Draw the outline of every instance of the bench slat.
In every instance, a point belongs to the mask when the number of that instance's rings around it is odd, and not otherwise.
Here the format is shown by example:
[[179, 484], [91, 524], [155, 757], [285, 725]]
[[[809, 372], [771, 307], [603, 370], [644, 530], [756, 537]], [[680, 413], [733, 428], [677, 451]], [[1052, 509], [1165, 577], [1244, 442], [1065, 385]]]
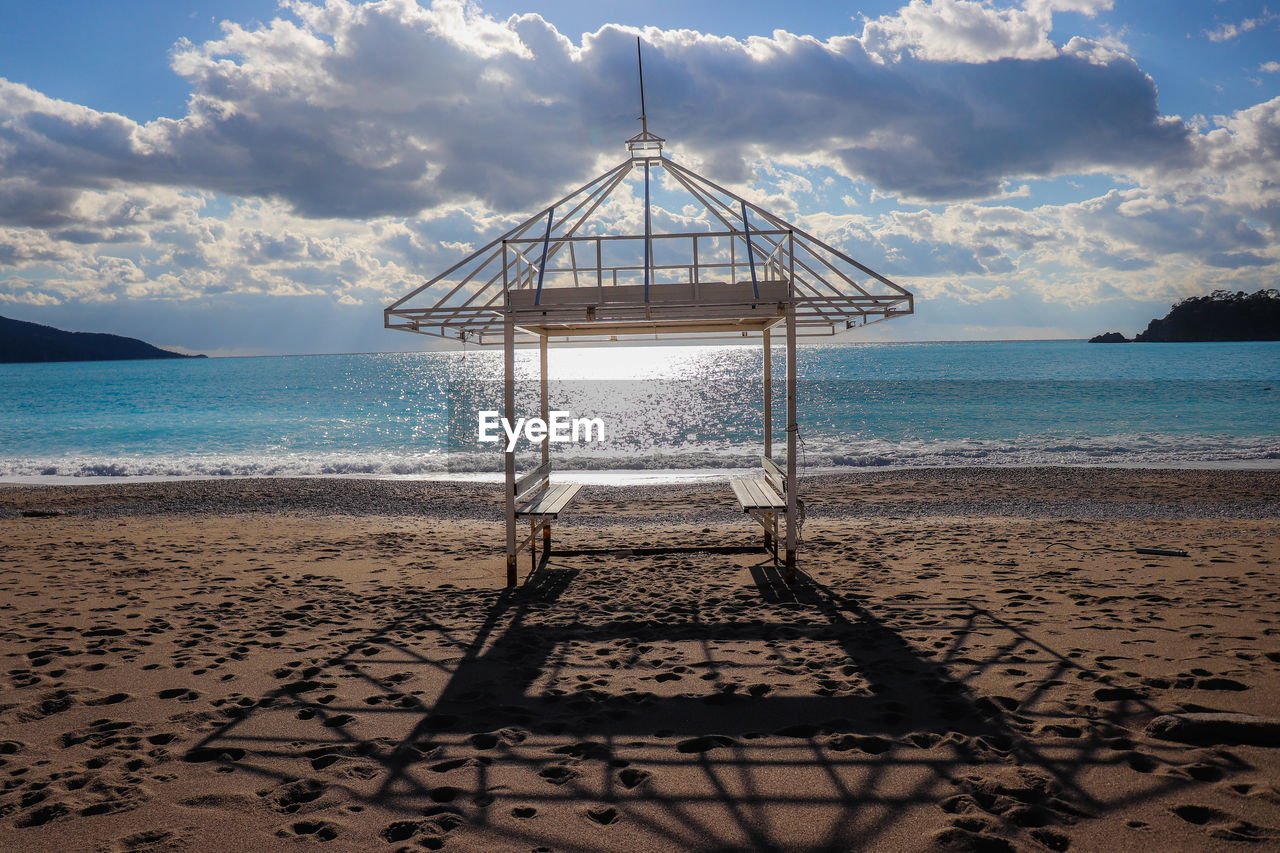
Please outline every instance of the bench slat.
[[737, 500], [745, 509], [755, 505], [757, 498], [756, 494], [752, 491], [746, 480], [742, 478], [732, 478], [731, 485]]
[[762, 477], [743, 477], [731, 479], [731, 484], [737, 499], [745, 511], [753, 509], [783, 509], [787, 506], [785, 500], [774, 491]]
[[529, 492], [545, 484], [550, 474], [552, 464], [548, 461], [539, 465], [538, 467], [518, 478], [515, 483], [515, 492], [518, 503], [525, 498]]
[[787, 489], [786, 476], [776, 463], [767, 457], [761, 456], [761, 464], [764, 472], [764, 476], [770, 487], [779, 493], [785, 495]]
[[785, 499], [772, 485], [767, 478], [760, 485], [761, 490], [764, 494], [765, 499], [772, 504], [780, 508], [785, 507], [786, 503]]
[[779, 505], [782, 503], [779, 497], [765, 479], [753, 478], [748, 483], [756, 498], [756, 505], [761, 506], [768, 506]]
[[581, 484], [556, 484], [537, 494], [532, 500], [517, 508], [517, 516], [523, 517], [536, 516], [545, 516], [556, 517], [576, 495], [581, 488]]

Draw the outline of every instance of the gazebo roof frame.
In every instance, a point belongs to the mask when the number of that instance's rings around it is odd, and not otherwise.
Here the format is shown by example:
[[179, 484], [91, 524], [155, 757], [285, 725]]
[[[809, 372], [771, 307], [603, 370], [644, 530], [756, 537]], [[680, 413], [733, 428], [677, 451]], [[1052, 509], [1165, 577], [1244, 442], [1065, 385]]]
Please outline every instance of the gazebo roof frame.
[[[798, 335], [831, 336], [849, 329], [914, 312], [913, 295], [903, 287], [807, 232], [663, 155], [663, 140], [646, 130], [626, 141], [630, 157], [532, 216], [396, 301], [384, 310], [385, 327], [484, 345], [502, 344], [502, 326], [509, 311], [516, 314], [518, 343], [528, 343], [544, 335], [556, 340], [738, 337], [757, 334], [765, 327], [766, 306], [773, 305], [771, 326], [781, 321], [780, 303], [795, 307]], [[717, 230], [654, 234], [651, 225], [650, 183], [658, 167], [707, 212], [708, 224]], [[644, 169], [644, 234], [582, 233], [594, 215], [635, 169]], [[606, 251], [622, 258], [606, 262]]]

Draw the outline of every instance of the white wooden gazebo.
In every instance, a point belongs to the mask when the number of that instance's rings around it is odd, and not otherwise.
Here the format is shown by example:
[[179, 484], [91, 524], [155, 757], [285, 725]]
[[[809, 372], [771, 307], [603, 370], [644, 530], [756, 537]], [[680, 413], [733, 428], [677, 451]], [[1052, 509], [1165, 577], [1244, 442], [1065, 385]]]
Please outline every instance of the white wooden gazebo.
[[[504, 417], [515, 422], [515, 346], [537, 342], [540, 352], [541, 417], [547, 421], [547, 346], [552, 341], [597, 342], [671, 340], [728, 343], [760, 338], [764, 347], [763, 393], [764, 457], [772, 459], [771, 334], [780, 326], [785, 334], [786, 417], [785, 493], [775, 505], [742, 506], [765, 526], [767, 546], [776, 530], [784, 540], [787, 575], [794, 574], [797, 544], [796, 419], [796, 338], [834, 335], [864, 325], [913, 312], [913, 294], [849, 256], [663, 155], [664, 140], [648, 131], [642, 92], [642, 132], [626, 141], [629, 157], [385, 308], [384, 326], [459, 342], [504, 346]], [[533, 519], [528, 539], [517, 536], [517, 516], [528, 517], [528, 484], [548, 493], [549, 442], [543, 441], [540, 474], [517, 478], [515, 452], [505, 453], [506, 553], [509, 585], [516, 584], [516, 555], [526, 546], [536, 550], [536, 532], [543, 531], [544, 551], [550, 548], [550, 514]], [[665, 192], [686, 192], [705, 230], [681, 233], [654, 233], [651, 193], [660, 169]], [[627, 179], [643, 177], [643, 233], [619, 233], [597, 214]]]

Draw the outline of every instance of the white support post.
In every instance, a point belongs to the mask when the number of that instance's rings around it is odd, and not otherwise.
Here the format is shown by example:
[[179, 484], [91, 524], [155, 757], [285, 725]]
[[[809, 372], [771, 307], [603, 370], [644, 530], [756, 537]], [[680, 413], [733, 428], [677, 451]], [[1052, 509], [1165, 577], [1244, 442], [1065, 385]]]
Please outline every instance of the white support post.
[[[513, 587], [517, 584], [516, 565], [516, 530], [515, 483], [516, 475], [514, 450], [505, 453], [505, 503], [507, 587]], [[508, 423], [515, 423], [517, 417], [515, 411], [515, 379], [514, 320], [509, 314], [504, 321], [504, 415]]]
[[[771, 332], [767, 327], [763, 332], [763, 382], [764, 388], [763, 411], [764, 453], [765, 458], [772, 459], [772, 379], [771, 356]], [[764, 544], [766, 549], [773, 548], [773, 536], [771, 530], [765, 529]]]
[[771, 355], [771, 332], [766, 327], [763, 331], [763, 374], [764, 388], [763, 409], [764, 455], [768, 458], [772, 459], [772, 378]]
[[787, 512], [785, 538], [785, 579], [789, 582], [794, 581], [798, 533], [796, 526], [798, 484], [796, 478], [796, 451], [798, 427], [796, 415], [796, 324], [794, 302], [788, 302], [786, 308], [786, 433], [787, 450], [786, 471], [787, 487], [786, 492]]
[[[548, 336], [544, 334], [539, 337], [540, 349], [539, 355], [540, 409], [540, 414], [544, 423], [549, 423], [548, 372]], [[542, 463], [546, 464], [549, 460], [549, 441], [542, 441]]]
[[[548, 336], [544, 334], [539, 337], [540, 347], [539, 359], [540, 369], [539, 373], [540, 381], [540, 414], [544, 424], [549, 423], [548, 371]], [[543, 551], [545, 557], [549, 557], [551, 545], [551, 527], [550, 520], [546, 519], [543, 526]], [[543, 465], [549, 463], [549, 449], [550, 441], [549, 437], [543, 439], [541, 457]]]

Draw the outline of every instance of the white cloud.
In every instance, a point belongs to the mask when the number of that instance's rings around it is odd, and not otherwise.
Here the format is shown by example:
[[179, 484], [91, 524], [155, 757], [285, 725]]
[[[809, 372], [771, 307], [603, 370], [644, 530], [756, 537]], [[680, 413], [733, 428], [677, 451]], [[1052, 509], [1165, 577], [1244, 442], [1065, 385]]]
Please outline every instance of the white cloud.
[[1280, 189], [1274, 177], [1280, 172], [1280, 96], [1230, 115], [1215, 117], [1216, 128], [1196, 140], [1204, 161], [1203, 170], [1191, 176], [1193, 191], [1204, 187], [1225, 203], [1243, 208], [1275, 228], [1280, 227]]
[[1243, 19], [1239, 24], [1229, 23], [1222, 24], [1212, 30], [1206, 30], [1205, 34], [1211, 42], [1225, 42], [1238, 37], [1243, 34], [1256, 30], [1280, 19], [1280, 14], [1270, 12], [1264, 9], [1262, 14], [1256, 17]]
[[1027, 0], [1025, 7], [1040, 15], [1055, 12], [1070, 12], [1082, 14], [1089, 17], [1093, 17], [1100, 12], [1111, 10], [1114, 4], [1113, 0]]
[[894, 15], [865, 21], [861, 41], [868, 54], [880, 63], [898, 61], [904, 53], [917, 59], [929, 61], [982, 63], [1003, 59], [1046, 59], [1057, 55], [1057, 47], [1047, 38], [1052, 25], [1052, 4], [1040, 3], [1029, 9], [1006, 8], [1002, 9], [974, 0], [911, 0]]
[[0, 268], [23, 268], [34, 264], [68, 259], [75, 252], [74, 247], [61, 244], [44, 231], [28, 228], [9, 228], [0, 226]]
[[1260, 65], [1259, 70], [1265, 73], [1280, 73], [1280, 62], [1274, 61], [1268, 61]]
[[[300, 218], [278, 203], [255, 201], [232, 202], [229, 210], [215, 215], [205, 210], [208, 199], [202, 194], [159, 188], [144, 190], [83, 192], [69, 210], [85, 216], [83, 222], [68, 220], [47, 231], [30, 227], [0, 227], [0, 266], [23, 270], [23, 277], [10, 279], [10, 287], [24, 286], [28, 303], [35, 298], [105, 302], [126, 299], [178, 301], [251, 294], [333, 294], [335, 299], [355, 288], [377, 299], [404, 289], [417, 277], [404, 265], [405, 257], [385, 243], [388, 230], [407, 230], [404, 224], [382, 220], [368, 224]], [[149, 218], [158, 220], [118, 234], [106, 225], [119, 220]], [[429, 249], [414, 259], [433, 264], [448, 255], [441, 249]]]
[[61, 305], [61, 300], [51, 294], [32, 292], [26, 289], [27, 282], [22, 281], [0, 282], [0, 286], [11, 285], [15, 288], [21, 288], [23, 292], [15, 293], [0, 292], [0, 302], [16, 305], [47, 307]]
[[1086, 39], [1078, 36], [1071, 38], [1063, 48], [1063, 54], [1081, 57], [1096, 65], [1105, 66], [1113, 62], [1129, 59], [1129, 49], [1127, 45], [1115, 37], [1108, 37], [1096, 40]]
[[1013, 290], [1006, 285], [997, 285], [988, 289], [983, 289], [959, 282], [945, 282], [940, 286], [934, 289], [934, 296], [947, 296], [962, 304], [979, 304], [987, 302], [1010, 299], [1015, 296]]

